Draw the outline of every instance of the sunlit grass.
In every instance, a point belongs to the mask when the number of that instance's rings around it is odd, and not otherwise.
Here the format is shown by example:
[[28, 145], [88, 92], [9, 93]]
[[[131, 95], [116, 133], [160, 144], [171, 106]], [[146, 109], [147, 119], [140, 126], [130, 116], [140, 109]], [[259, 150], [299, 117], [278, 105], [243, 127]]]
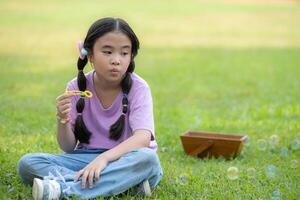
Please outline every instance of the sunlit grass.
[[[136, 1], [112, 1], [108, 3], [72, 1], [72, 5], [67, 1], [1, 1], [0, 24], [0, 89], [0, 197], [4, 199], [31, 199], [31, 189], [21, 184], [16, 171], [16, 165], [19, 158], [26, 153], [35, 152], [62, 153], [56, 141], [55, 130], [55, 98], [64, 91], [67, 82], [76, 75], [77, 53], [75, 47], [76, 42], [84, 37], [89, 26], [95, 19], [108, 15], [119, 16], [127, 19], [141, 40], [141, 49], [136, 60], [136, 72], [147, 80], [152, 90], [157, 140], [159, 145], [159, 155], [164, 171], [164, 177], [154, 193], [154, 198], [169, 199], [271, 199], [273, 192], [279, 190], [282, 199], [299, 199], [299, 156], [299, 149], [293, 149], [293, 141], [300, 138], [300, 110], [299, 99], [300, 49], [299, 4], [292, 1], [263, 2], [259, 1], [240, 1], [230, 2], [192, 1], [151, 1], [147, 3]], [[234, 160], [226, 161], [222, 158], [199, 160], [185, 156], [178, 136], [188, 130], [201, 130], [248, 135], [250, 139], [242, 154]], [[227, 169], [232, 166], [238, 167], [239, 179], [231, 181], [227, 177]], [[278, 174], [273, 178], [266, 176], [266, 168], [271, 165], [277, 166]], [[279, 138], [275, 149], [270, 145], [270, 138], [273, 134]], [[254, 178], [248, 178], [247, 171], [250, 167], [255, 169]], [[262, 138], [265, 142], [265, 150], [260, 150], [258, 142]], [[86, 66], [85, 71], [91, 70], [90, 66]], [[123, 195], [123, 199], [131, 199]]]

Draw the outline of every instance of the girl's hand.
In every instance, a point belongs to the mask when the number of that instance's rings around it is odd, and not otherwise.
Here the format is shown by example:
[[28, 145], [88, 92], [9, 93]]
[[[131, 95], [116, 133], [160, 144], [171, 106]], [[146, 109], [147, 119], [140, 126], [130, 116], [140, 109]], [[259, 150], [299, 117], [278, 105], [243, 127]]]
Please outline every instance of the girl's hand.
[[74, 96], [71, 94], [65, 94], [65, 93], [61, 95], [56, 98], [56, 104], [58, 118], [59, 117], [63, 119], [66, 119], [68, 116], [71, 109], [71, 96]]
[[74, 182], [77, 182], [81, 175], [82, 177], [82, 189], [85, 189], [86, 185], [86, 181], [88, 180], [90, 190], [93, 186], [93, 180], [94, 176], [97, 182], [98, 181], [100, 176], [100, 172], [107, 166], [108, 162], [106, 158], [100, 155], [85, 167], [79, 171], [77, 173], [74, 178]]

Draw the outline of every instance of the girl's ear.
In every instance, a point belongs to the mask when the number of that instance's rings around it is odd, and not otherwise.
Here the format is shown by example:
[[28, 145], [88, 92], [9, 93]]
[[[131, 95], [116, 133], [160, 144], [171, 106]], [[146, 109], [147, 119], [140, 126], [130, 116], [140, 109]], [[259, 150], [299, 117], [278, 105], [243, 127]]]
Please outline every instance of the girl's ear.
[[87, 57], [89, 61], [89, 62], [93, 62], [93, 53], [89, 48], [88, 52]]
[[93, 60], [93, 56], [94, 55], [90, 54], [88, 56], [89, 63], [90, 61], [92, 64]]

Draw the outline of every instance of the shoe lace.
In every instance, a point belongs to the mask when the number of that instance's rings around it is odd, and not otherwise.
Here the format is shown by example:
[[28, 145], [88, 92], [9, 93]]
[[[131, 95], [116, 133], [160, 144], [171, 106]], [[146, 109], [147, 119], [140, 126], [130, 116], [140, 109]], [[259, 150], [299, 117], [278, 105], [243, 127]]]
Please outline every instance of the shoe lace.
[[50, 171], [48, 174], [48, 176], [44, 176], [44, 180], [46, 181], [53, 180], [58, 181], [56, 182], [60, 181], [66, 186], [65, 189], [62, 189], [63, 194], [64, 193], [70, 190], [70, 186], [67, 186], [65, 179], [57, 169], [55, 169], [52, 174]]

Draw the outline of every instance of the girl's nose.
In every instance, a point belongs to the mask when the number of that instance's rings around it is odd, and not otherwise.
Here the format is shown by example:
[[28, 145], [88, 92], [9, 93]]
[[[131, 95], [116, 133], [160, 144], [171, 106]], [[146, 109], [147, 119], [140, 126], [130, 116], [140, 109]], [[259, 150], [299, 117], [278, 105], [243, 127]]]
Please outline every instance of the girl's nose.
[[111, 64], [114, 65], [120, 65], [120, 58], [117, 56], [113, 56], [111, 60]]

